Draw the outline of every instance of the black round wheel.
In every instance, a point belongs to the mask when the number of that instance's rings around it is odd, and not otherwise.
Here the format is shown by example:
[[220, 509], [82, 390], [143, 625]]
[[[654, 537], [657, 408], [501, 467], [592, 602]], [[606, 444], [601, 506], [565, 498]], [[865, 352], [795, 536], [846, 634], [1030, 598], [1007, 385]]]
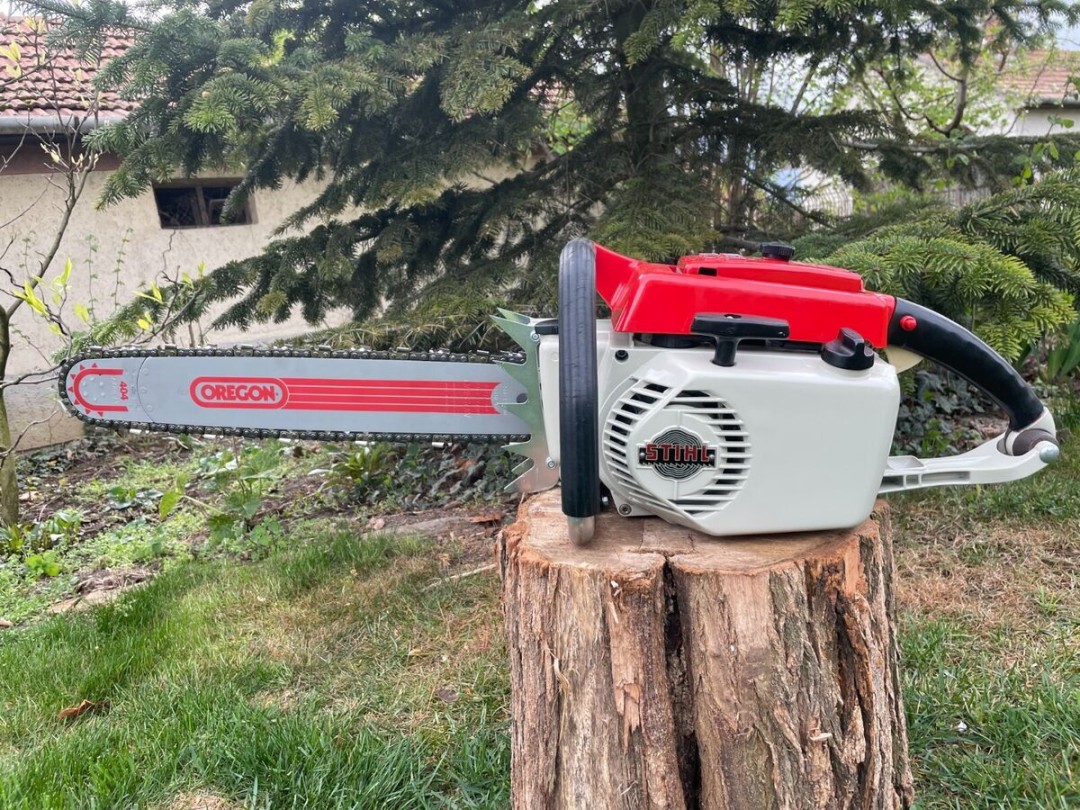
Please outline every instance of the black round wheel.
[[598, 374], [596, 324], [595, 248], [591, 241], [579, 237], [568, 243], [561, 252], [559, 274], [559, 380], [561, 493], [563, 513], [569, 518], [572, 539], [579, 544], [591, 540], [593, 520], [600, 507], [598, 397]]

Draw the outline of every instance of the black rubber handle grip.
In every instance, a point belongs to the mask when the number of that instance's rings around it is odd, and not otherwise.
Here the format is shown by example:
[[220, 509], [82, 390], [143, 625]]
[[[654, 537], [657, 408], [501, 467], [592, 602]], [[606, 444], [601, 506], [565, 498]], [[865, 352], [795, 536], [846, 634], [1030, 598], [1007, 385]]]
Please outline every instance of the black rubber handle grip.
[[595, 248], [593, 242], [578, 237], [567, 244], [560, 255], [558, 287], [559, 382], [561, 485], [562, 510], [566, 516], [586, 519], [599, 513], [600, 506], [597, 331], [596, 320]]
[[1044, 406], [1031, 387], [1007, 361], [971, 332], [953, 321], [925, 307], [897, 298], [895, 311], [889, 325], [888, 340], [890, 345], [909, 350], [941, 365], [978, 387], [993, 399], [1009, 416], [1011, 430], [1018, 431], [1029, 426], [1042, 416]]

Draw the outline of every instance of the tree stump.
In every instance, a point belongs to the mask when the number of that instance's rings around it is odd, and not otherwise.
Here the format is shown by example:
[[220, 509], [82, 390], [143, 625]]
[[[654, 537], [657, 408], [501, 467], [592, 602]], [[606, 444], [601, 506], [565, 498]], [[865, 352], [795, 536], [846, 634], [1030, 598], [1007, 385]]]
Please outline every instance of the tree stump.
[[526, 500], [500, 546], [504, 609], [510, 649], [513, 807], [523, 810], [633, 808], [715, 808], [755, 810], [802, 808], [907, 808], [913, 794], [893, 621], [892, 556], [887, 512], [882, 504], [864, 524], [850, 531], [719, 540], [658, 520], [599, 515], [595, 541], [587, 549], [570, 546], [557, 489]]

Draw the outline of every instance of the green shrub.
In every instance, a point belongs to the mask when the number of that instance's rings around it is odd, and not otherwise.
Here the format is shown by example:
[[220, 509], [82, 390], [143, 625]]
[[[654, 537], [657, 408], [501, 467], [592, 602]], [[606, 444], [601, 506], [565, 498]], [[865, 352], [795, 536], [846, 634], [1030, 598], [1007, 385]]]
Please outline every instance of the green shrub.
[[870, 289], [902, 297], [931, 308], [968, 327], [1009, 360], [1017, 360], [1034, 343], [1076, 319], [1075, 298], [1080, 292], [1080, 177], [1074, 172], [1061, 172], [1024, 186], [990, 196], [956, 209], [928, 200], [922, 209], [913, 208], [909, 199], [902, 202], [905, 217], [901, 222], [887, 210], [854, 219], [828, 236], [813, 235], [797, 243], [803, 258], [860, 272]]

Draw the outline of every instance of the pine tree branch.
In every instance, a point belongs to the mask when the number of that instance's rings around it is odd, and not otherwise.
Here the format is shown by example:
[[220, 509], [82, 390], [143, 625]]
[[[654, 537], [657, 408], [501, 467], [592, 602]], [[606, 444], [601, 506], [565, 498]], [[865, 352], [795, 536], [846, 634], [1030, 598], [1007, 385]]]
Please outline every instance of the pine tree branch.
[[809, 210], [795, 203], [785, 191], [771, 183], [746, 174], [745, 179], [752, 185], [768, 194], [778, 202], [810, 220], [824, 227], [831, 228], [832, 224], [828, 217]]
[[802, 100], [818, 68], [821, 64], [824, 58], [822, 55], [815, 55], [807, 69], [788, 111], [792, 115], [796, 114], [802, 102]]

